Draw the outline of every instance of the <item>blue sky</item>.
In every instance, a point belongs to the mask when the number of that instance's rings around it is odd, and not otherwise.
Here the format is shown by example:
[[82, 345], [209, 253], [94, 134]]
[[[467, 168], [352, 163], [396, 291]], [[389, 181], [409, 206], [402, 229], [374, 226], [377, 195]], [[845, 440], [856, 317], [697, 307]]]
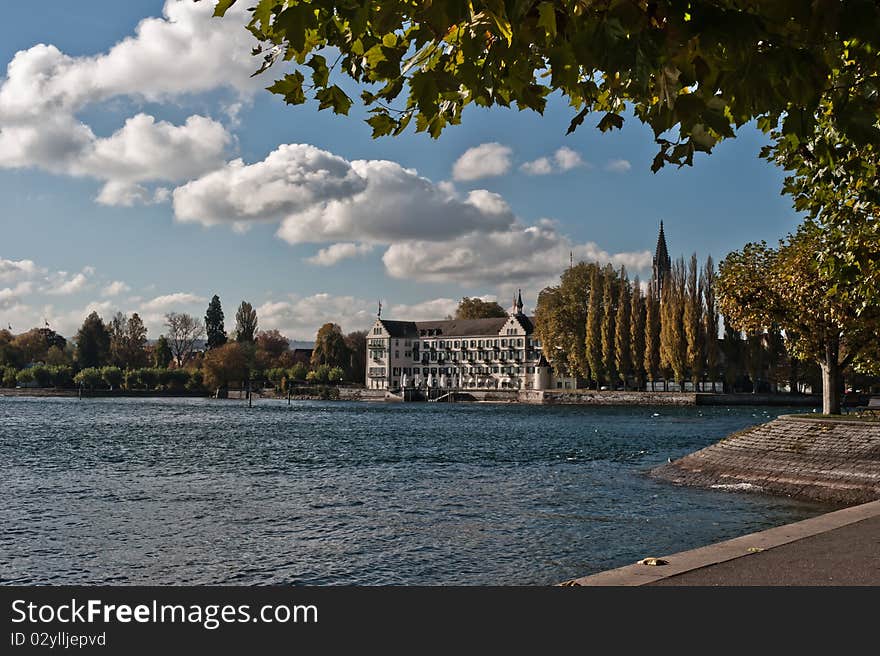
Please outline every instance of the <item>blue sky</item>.
[[386, 316], [417, 319], [446, 315], [462, 295], [498, 297], [504, 306], [518, 287], [531, 307], [538, 291], [558, 276], [569, 257], [610, 260], [646, 275], [660, 219], [664, 220], [671, 253], [720, 257], [749, 240], [775, 241], [795, 226], [798, 218], [780, 193], [781, 173], [756, 157], [764, 137], [749, 127], [689, 168], [649, 172], [655, 150], [649, 130], [630, 118], [622, 131], [602, 135], [591, 118], [573, 135], [564, 135], [572, 112], [560, 98], [552, 98], [545, 115], [502, 109], [468, 109], [462, 125], [449, 128], [437, 142], [420, 133], [373, 140], [358, 108], [347, 118], [317, 111], [315, 103], [291, 108], [264, 90], [279, 69], [252, 81], [251, 42], [241, 14], [211, 20], [209, 1], [195, 5], [187, 0], [72, 3], [46, 0], [37, 19], [26, 4], [8, 6], [0, 30], [0, 324], [21, 331], [45, 320], [70, 335], [91, 308], [108, 317], [117, 310], [142, 313], [154, 338], [167, 311], [186, 311], [202, 316], [209, 296], [219, 293], [229, 319], [241, 298], [257, 305], [262, 328], [278, 328], [294, 339], [310, 339], [318, 325], [332, 319], [348, 330], [367, 327], [381, 298]]

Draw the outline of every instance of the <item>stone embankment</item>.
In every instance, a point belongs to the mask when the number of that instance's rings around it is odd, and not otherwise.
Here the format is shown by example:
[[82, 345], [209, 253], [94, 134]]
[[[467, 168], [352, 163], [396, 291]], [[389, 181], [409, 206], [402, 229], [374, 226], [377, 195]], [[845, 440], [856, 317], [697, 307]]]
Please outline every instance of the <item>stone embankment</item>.
[[880, 499], [880, 422], [817, 418], [784, 415], [775, 420], [734, 434], [713, 445], [653, 470], [650, 475], [678, 484], [723, 489], [761, 492], [808, 500], [851, 505]]
[[660, 405], [683, 406], [708, 405], [774, 405], [814, 407], [821, 404], [821, 400], [814, 395], [762, 394], [724, 394], [685, 392], [613, 391], [599, 391], [582, 389], [570, 390], [522, 390], [517, 393], [517, 400], [522, 403], [545, 404], [619, 405]]

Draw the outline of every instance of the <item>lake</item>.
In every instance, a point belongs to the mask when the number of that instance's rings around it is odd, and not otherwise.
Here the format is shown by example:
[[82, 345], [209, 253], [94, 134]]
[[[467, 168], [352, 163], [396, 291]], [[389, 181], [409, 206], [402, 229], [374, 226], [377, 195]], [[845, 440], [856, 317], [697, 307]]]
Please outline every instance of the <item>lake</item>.
[[643, 474], [651, 467], [713, 443], [725, 435], [794, 410], [786, 408], [730, 407], [611, 407], [468, 404], [403, 404], [258, 400], [250, 410], [244, 402], [201, 399], [57, 398], [0, 397], [0, 519], [0, 582], [7, 584], [426, 584], [496, 585], [553, 583], [817, 515], [830, 508], [755, 494], [684, 488], [653, 480]]

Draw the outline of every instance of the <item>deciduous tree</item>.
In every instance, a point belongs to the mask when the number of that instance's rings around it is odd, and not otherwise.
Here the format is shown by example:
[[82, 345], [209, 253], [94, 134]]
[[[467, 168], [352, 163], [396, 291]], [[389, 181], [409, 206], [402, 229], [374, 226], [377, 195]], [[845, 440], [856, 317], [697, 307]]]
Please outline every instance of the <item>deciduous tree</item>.
[[503, 318], [507, 316], [507, 313], [497, 301], [486, 301], [477, 297], [463, 297], [459, 304], [455, 314], [455, 319], [461, 319]]
[[257, 330], [258, 321], [256, 311], [249, 302], [242, 301], [236, 313], [236, 321], [235, 338], [238, 343], [254, 343]]
[[194, 350], [196, 341], [204, 336], [204, 326], [197, 318], [185, 313], [170, 313], [166, 315], [167, 338], [168, 344], [178, 367], [183, 366], [192, 355]]
[[808, 221], [773, 250], [764, 243], [747, 245], [741, 250], [729, 254], [719, 269], [719, 303], [726, 322], [752, 333], [765, 330], [776, 325], [786, 333], [788, 349], [794, 356], [816, 362], [822, 370], [823, 413], [839, 415], [841, 406], [842, 369], [866, 357], [866, 364], [873, 362], [870, 351], [880, 333], [880, 308], [874, 306], [862, 307], [857, 294], [847, 293], [838, 277], [832, 278], [819, 267], [816, 254], [828, 235], [820, 226]]

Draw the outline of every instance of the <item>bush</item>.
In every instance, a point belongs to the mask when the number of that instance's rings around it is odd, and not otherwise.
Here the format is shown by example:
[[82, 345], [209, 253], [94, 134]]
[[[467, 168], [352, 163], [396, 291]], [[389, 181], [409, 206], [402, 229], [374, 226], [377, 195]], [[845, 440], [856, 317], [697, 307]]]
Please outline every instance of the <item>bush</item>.
[[71, 367], [64, 365], [48, 367], [51, 375], [51, 383], [54, 387], [63, 388], [68, 388], [73, 386], [73, 371]]
[[184, 369], [174, 369], [170, 370], [166, 370], [164, 377], [164, 389], [178, 391], [183, 390], [190, 381], [190, 374], [188, 370]]
[[13, 367], [10, 366], [0, 370], [0, 382], [4, 388], [13, 388], [16, 386], [17, 378], [17, 370]]
[[92, 390], [99, 386], [104, 382], [101, 370], [97, 368], [90, 368], [92, 367], [83, 369], [74, 376], [74, 383]]
[[140, 388], [142, 384], [140, 376], [141, 369], [130, 369], [125, 371], [124, 376], [124, 383], [126, 390], [132, 391]]
[[305, 364], [297, 363], [287, 371], [287, 376], [290, 381], [305, 381], [309, 372], [308, 368]]
[[52, 373], [49, 367], [42, 365], [37, 365], [29, 369], [33, 379], [36, 383], [38, 387], [43, 388], [50, 387], [52, 384]]
[[344, 375], [344, 370], [340, 367], [336, 366], [331, 368], [328, 373], [328, 381], [332, 383], [338, 383], [343, 381]]
[[266, 371], [266, 379], [278, 388], [283, 388], [283, 383], [286, 382], [287, 373], [285, 369], [276, 367], [277, 368], [272, 368]]
[[16, 377], [16, 383], [19, 385], [26, 385], [34, 382], [35, 378], [32, 369], [24, 369], [17, 372]]
[[186, 384], [186, 389], [190, 391], [204, 391], [203, 373], [199, 370], [193, 370], [189, 372], [189, 380]]
[[158, 386], [160, 378], [160, 372], [164, 371], [163, 369], [149, 368], [145, 368], [138, 370], [138, 374], [141, 386], [147, 390], [155, 389]]
[[122, 384], [124, 377], [123, 371], [119, 367], [113, 366], [106, 366], [101, 369], [101, 377], [104, 383], [112, 390], [120, 388]]

